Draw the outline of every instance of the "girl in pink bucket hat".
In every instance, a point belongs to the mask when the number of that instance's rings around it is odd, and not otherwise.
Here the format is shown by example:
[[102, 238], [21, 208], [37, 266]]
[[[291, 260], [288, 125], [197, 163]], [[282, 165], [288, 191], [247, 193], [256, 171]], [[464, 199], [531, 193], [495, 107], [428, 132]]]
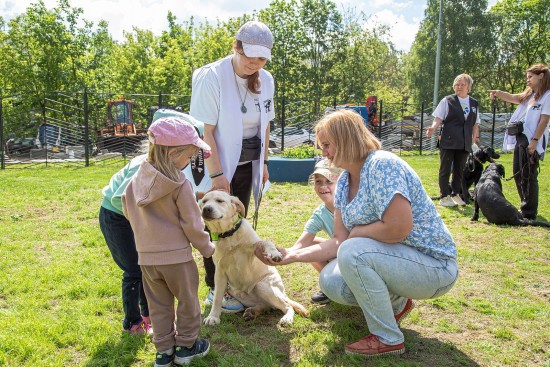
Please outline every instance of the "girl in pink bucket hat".
[[[194, 126], [187, 121], [172, 117], [157, 119], [149, 128], [149, 146], [148, 157], [143, 162], [122, 196], [123, 210], [131, 225], [134, 232], [139, 265], [142, 271], [144, 288], [149, 306], [149, 314], [154, 328], [153, 339], [156, 349], [155, 367], [171, 366], [173, 362], [179, 364], [188, 364], [194, 358], [205, 356], [210, 348], [209, 341], [199, 338], [201, 320], [201, 311], [198, 296], [199, 276], [197, 266], [194, 260], [191, 246], [195, 247], [204, 257], [211, 257], [214, 251], [214, 247], [205, 228], [191, 183], [181, 170], [193, 160], [201, 148], [207, 157], [210, 153], [210, 146], [200, 139]], [[174, 309], [174, 297], [178, 302], [177, 310]]]

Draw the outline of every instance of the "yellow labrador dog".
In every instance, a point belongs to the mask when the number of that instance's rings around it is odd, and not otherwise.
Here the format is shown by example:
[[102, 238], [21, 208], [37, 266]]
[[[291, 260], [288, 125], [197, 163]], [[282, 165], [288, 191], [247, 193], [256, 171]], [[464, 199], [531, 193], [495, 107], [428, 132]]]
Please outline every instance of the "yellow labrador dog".
[[264, 246], [264, 252], [274, 260], [280, 259], [281, 255], [272, 242], [261, 240], [244, 216], [245, 208], [238, 198], [230, 195], [223, 191], [211, 191], [205, 195], [199, 203], [203, 219], [213, 235], [216, 247], [213, 257], [216, 266], [215, 279], [215, 290], [212, 308], [204, 323], [208, 325], [219, 324], [223, 297], [228, 281], [231, 286], [231, 292], [246, 308], [244, 314], [245, 321], [252, 320], [266, 310], [273, 308], [281, 310], [284, 314], [279, 323], [284, 326], [293, 323], [295, 311], [306, 318], [309, 314], [303, 306], [287, 297], [281, 277], [275, 267], [266, 265], [255, 256], [255, 246]]

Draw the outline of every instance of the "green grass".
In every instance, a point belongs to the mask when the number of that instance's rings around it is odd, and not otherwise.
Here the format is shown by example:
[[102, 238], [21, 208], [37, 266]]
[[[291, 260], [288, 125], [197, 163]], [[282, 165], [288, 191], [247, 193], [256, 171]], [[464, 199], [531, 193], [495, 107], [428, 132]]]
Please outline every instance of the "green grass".
[[[282, 313], [275, 311], [246, 323], [240, 315], [222, 315], [222, 323], [214, 327], [202, 327], [201, 334], [212, 342], [212, 349], [207, 357], [192, 364], [198, 366], [437, 366], [550, 366], [550, 231], [544, 228], [496, 226], [488, 224], [482, 216], [478, 223], [471, 223], [472, 206], [461, 208], [437, 208], [458, 244], [460, 278], [452, 291], [436, 300], [417, 301], [417, 307], [402, 323], [407, 351], [404, 355], [381, 358], [369, 361], [343, 353], [344, 345], [368, 333], [360, 309], [333, 304], [322, 306], [312, 305], [309, 298], [318, 288], [316, 272], [308, 264], [296, 264], [279, 268], [290, 296], [306, 306], [312, 315], [307, 319], [296, 316], [294, 325], [282, 328], [276, 325]], [[0, 366], [153, 366], [154, 346], [150, 341], [121, 333], [122, 308], [120, 296], [121, 273], [112, 260], [98, 226], [97, 216], [101, 199], [101, 189], [122, 164], [74, 169], [65, 167], [0, 171]], [[318, 201], [311, 187], [304, 184], [274, 184], [262, 201], [258, 231], [261, 237], [285, 247], [292, 245]], [[438, 156], [405, 157], [419, 174], [429, 194], [437, 195]], [[547, 162], [543, 162], [540, 175], [539, 220], [550, 220], [550, 174]], [[503, 183], [507, 198], [515, 205], [520, 205], [512, 180]], [[511, 155], [504, 155], [501, 160], [511, 176]], [[198, 296], [202, 299], [207, 295], [206, 287], [202, 281]], [[202, 260], [197, 252], [196, 258], [203, 279]]]

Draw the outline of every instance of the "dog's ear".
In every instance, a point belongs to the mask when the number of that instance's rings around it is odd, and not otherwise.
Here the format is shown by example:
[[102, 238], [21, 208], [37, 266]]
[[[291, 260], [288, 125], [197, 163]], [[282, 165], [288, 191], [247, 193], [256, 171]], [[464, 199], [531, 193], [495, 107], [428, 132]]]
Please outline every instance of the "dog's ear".
[[245, 208], [242, 202], [237, 197], [233, 196], [231, 196], [231, 203], [235, 205], [236, 208], [238, 213], [243, 217], [245, 217]]

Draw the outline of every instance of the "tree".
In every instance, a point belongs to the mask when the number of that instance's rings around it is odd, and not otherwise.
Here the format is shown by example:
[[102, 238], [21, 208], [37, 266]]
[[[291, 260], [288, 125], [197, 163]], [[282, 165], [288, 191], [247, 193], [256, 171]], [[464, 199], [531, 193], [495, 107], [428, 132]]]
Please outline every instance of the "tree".
[[[462, 73], [468, 73], [476, 80], [483, 80], [491, 74], [487, 67], [494, 59], [495, 55], [490, 51], [494, 49], [494, 40], [492, 35], [490, 18], [486, 14], [487, 0], [457, 0], [455, 1], [444, 1], [444, 7], [442, 23], [441, 61], [439, 93], [439, 98], [452, 91], [452, 83], [455, 77]], [[425, 13], [425, 17], [421, 24], [412, 47], [408, 62], [407, 76], [414, 100], [418, 103], [423, 100], [432, 101], [433, 91], [439, 11], [439, 0], [428, 0], [428, 5]]]
[[493, 77], [489, 86], [493, 88], [498, 88], [513, 92], [519, 92], [525, 88], [525, 70], [533, 64], [542, 62], [548, 64], [550, 60], [550, 9], [547, 0], [502, 0], [490, 9], [490, 13], [494, 21], [497, 41], [498, 57], [494, 65], [491, 69]]

